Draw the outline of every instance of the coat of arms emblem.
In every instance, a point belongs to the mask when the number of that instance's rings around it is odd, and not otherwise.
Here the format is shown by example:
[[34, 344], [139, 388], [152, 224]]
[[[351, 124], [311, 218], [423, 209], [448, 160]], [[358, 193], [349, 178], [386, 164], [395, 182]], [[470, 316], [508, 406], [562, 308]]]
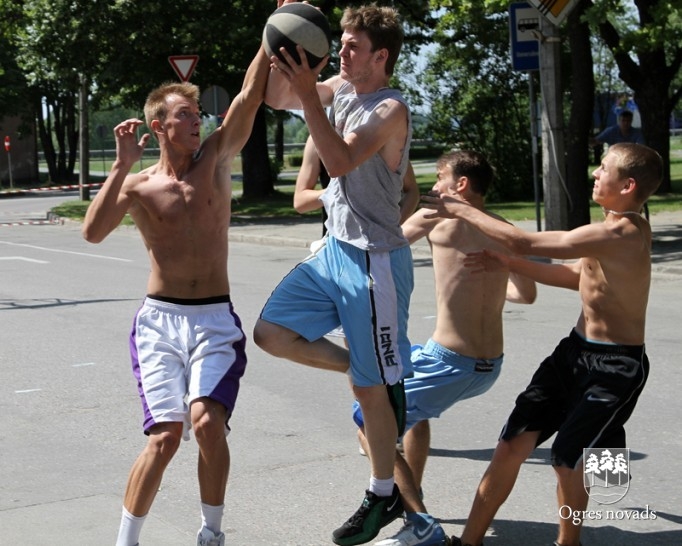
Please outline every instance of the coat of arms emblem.
[[625, 496], [629, 488], [630, 479], [629, 464], [629, 448], [588, 448], [583, 450], [583, 484], [590, 498], [600, 504], [614, 504]]

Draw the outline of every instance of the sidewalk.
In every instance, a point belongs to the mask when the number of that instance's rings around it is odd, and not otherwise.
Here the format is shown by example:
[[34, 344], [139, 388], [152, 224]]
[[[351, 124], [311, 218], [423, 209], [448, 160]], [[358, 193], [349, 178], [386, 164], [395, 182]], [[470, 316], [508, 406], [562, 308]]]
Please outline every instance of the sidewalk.
[[[310, 243], [320, 238], [322, 233], [321, 220], [317, 217], [303, 216], [299, 219], [252, 219], [235, 215], [230, 228], [230, 241], [253, 243], [278, 246], [282, 245], [298, 247], [304, 249], [309, 248]], [[654, 236], [652, 255], [652, 267], [654, 275], [682, 275], [682, 211], [657, 213], [650, 218]], [[422, 258], [430, 256], [429, 246], [424, 238], [413, 245], [413, 255]], [[517, 226], [528, 231], [536, 231], [536, 220], [515, 222]], [[304, 258], [305, 249], [300, 256]]]

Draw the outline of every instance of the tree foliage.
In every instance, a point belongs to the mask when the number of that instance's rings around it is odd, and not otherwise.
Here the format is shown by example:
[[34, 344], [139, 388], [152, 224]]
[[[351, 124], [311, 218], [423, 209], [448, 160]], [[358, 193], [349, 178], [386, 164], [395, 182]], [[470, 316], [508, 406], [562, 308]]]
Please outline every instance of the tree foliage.
[[[112, 104], [141, 111], [146, 94], [154, 87], [166, 81], [178, 80], [167, 58], [172, 55], [193, 54], [201, 57], [191, 81], [203, 89], [211, 85], [221, 85], [232, 97], [239, 91], [246, 68], [258, 49], [265, 20], [275, 6], [274, 0], [237, 0], [227, 3], [216, 0], [167, 0], [161, 3], [139, 0], [0, 0], [3, 16], [0, 25], [0, 40], [6, 41], [10, 58], [14, 58], [24, 78], [24, 96], [29, 97], [53, 180], [70, 178], [73, 173], [78, 145], [78, 95], [83, 74], [90, 80], [90, 103], [95, 108]], [[4, 85], [0, 95], [0, 106], [11, 102], [12, 96]], [[5, 69], [4, 82], [9, 72]]]
[[416, 88], [423, 95], [415, 100], [427, 105], [428, 131], [431, 138], [447, 145], [473, 149], [483, 152], [498, 169], [498, 176], [489, 194], [490, 200], [519, 199], [532, 194], [532, 168], [527, 75], [513, 71], [509, 60], [508, 23], [505, 10], [500, 13], [495, 6], [486, 7], [483, 3], [439, 2], [439, 17], [433, 36], [435, 47], [427, 57], [427, 63]]
[[[430, 10], [439, 17], [433, 35], [427, 38], [437, 46], [430, 55], [423, 79], [409, 88], [416, 97], [412, 102], [425, 104], [430, 113], [432, 135], [449, 143], [476, 148], [486, 153], [502, 173], [493, 197], [528, 196], [530, 160], [527, 95], [524, 76], [511, 71], [507, 22], [508, 3], [501, 0], [486, 0], [482, 2], [454, 0], [430, 0]], [[631, 89], [641, 113], [644, 133], [648, 144], [658, 151], [666, 162], [667, 172], [661, 191], [669, 191], [669, 144], [668, 121], [679, 101], [681, 93], [680, 64], [682, 60], [682, 3], [663, 0], [583, 0], [560, 30], [565, 53], [564, 84], [557, 92], [566, 98], [567, 157], [570, 199], [581, 222], [589, 221], [585, 176], [588, 142], [591, 130], [589, 111], [593, 105], [594, 79], [600, 86], [611, 73], [585, 74], [584, 68], [592, 66], [592, 51], [607, 51], [597, 66], [615, 66], [620, 84], [611, 82], [622, 90]], [[593, 49], [586, 49], [591, 34]]]
[[[78, 139], [77, 100], [82, 75], [89, 76], [91, 105], [97, 109], [113, 105], [140, 112], [148, 90], [176, 77], [168, 60], [169, 55], [195, 54], [201, 57], [191, 80], [203, 89], [218, 84], [233, 97], [239, 90], [245, 70], [259, 44], [264, 23], [275, 7], [275, 0], [167, 0], [161, 3], [144, 0], [0, 0], [0, 113], [15, 113], [23, 109], [38, 120], [39, 135], [55, 181], [73, 174]], [[510, 4], [502, 0], [385, 0], [379, 4], [396, 6], [406, 23], [405, 53], [418, 52], [411, 66], [406, 54], [395, 79], [418, 109], [430, 119], [426, 136], [451, 144], [482, 150], [498, 168], [499, 177], [490, 197], [501, 199], [528, 197], [532, 183], [531, 137], [529, 128], [528, 75], [511, 70], [507, 13]], [[587, 148], [586, 105], [592, 86], [586, 84], [585, 75], [587, 29], [591, 32], [592, 51], [608, 52], [596, 66], [612, 65], [623, 85], [632, 90], [641, 113], [645, 139], [669, 162], [668, 119], [682, 96], [682, 6], [678, 0], [582, 0], [575, 14], [560, 30], [569, 64], [561, 70], [571, 78], [559, 92], [566, 98], [568, 164], [581, 171], [583, 148]], [[353, 0], [340, 4], [332, 0], [313, 1], [329, 17], [336, 42], [323, 77], [337, 71], [340, 6], [365, 4], [365, 0]], [[260, 133], [246, 145], [263, 147], [266, 116], [259, 115], [254, 130]], [[256, 195], [273, 189], [263, 181], [270, 173], [256, 171]], [[266, 151], [251, 151], [248, 157], [260, 157], [257, 163], [267, 169]], [[597, 91], [611, 71], [596, 73]], [[576, 198], [587, 201], [583, 191]], [[574, 184], [581, 185], [578, 172]], [[423, 72], [417, 81], [413, 74]]]
[[632, 90], [641, 115], [643, 131], [646, 143], [660, 153], [665, 160], [666, 170], [663, 184], [659, 191], [663, 192], [670, 191], [669, 136], [669, 120], [682, 95], [680, 83], [680, 68], [682, 64], [682, 3], [677, 0], [636, 0], [632, 3], [616, 0], [583, 0], [591, 6], [584, 17], [610, 51], [618, 68], [620, 79]]

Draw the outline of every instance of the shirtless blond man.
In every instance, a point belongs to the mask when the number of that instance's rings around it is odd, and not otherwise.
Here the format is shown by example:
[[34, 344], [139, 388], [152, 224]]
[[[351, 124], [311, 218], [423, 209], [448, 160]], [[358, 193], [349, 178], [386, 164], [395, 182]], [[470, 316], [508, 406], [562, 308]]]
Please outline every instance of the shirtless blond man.
[[[445, 543], [445, 534], [439, 524], [427, 512], [419, 493], [430, 446], [430, 430], [429, 419], [438, 417], [457, 402], [480, 395], [489, 390], [500, 375], [503, 352], [503, 328], [502, 311], [506, 301], [531, 304], [536, 298], [536, 287], [532, 280], [500, 268], [490, 273], [472, 274], [465, 264], [468, 253], [490, 246], [507, 253], [504, 246], [489, 239], [473, 226], [459, 219], [429, 218], [429, 209], [420, 209], [403, 224], [403, 232], [411, 244], [426, 236], [431, 248], [434, 269], [437, 313], [435, 329], [424, 347], [413, 345], [412, 360], [414, 374], [405, 380], [407, 420], [403, 440], [404, 458], [397, 452], [395, 473], [405, 509], [405, 525], [395, 536], [379, 542], [375, 546], [436, 546]], [[484, 156], [476, 151], [462, 150], [443, 155], [436, 164], [437, 180], [432, 191], [451, 195], [485, 212], [485, 195], [495, 173]], [[362, 419], [357, 406], [353, 418], [362, 427]], [[360, 429], [360, 442], [365, 442]]]
[[[557, 478], [558, 506], [581, 512], [587, 507], [588, 494], [583, 485], [582, 459], [584, 447], [625, 448], [624, 427], [646, 382], [649, 366], [645, 350], [645, 322], [651, 276], [651, 227], [640, 214], [645, 201], [658, 189], [663, 173], [663, 161], [654, 150], [640, 144], [623, 143], [612, 145], [594, 173], [593, 200], [603, 208], [605, 220], [568, 231], [526, 232], [492, 218], [473, 207], [448, 195], [423, 198], [424, 206], [434, 211], [433, 216], [463, 219], [519, 256], [532, 255], [577, 262], [545, 264], [513, 257], [506, 260], [510, 270], [525, 275], [545, 284], [579, 290], [583, 308], [571, 333], [539, 367], [526, 390], [520, 394], [502, 433], [491, 462], [480, 483], [461, 540], [453, 536], [452, 543], [479, 546], [498, 509], [512, 490], [521, 465], [538, 445], [557, 433], [552, 446], [552, 462]], [[579, 546], [581, 525], [560, 518], [556, 544], [560, 546]]]
[[126, 120], [114, 128], [118, 154], [107, 179], [87, 210], [82, 229], [84, 238], [98, 244], [117, 227], [129, 211], [146, 245], [151, 265], [146, 297], [135, 318], [130, 340], [133, 367], [144, 411], [144, 429], [149, 441], [135, 462], [129, 476], [117, 546], [137, 545], [141, 528], [159, 488], [165, 468], [175, 454], [182, 438], [188, 439], [188, 428], [192, 427], [199, 447], [198, 473], [200, 489], [202, 524], [196, 543], [203, 545], [223, 545], [225, 535], [220, 531], [229, 465], [229, 452], [226, 435], [246, 362], [244, 332], [231, 304], [227, 267], [231, 196], [231, 163], [248, 139], [257, 110], [263, 101], [270, 60], [261, 48], [248, 69], [240, 92], [234, 99], [221, 126], [202, 143], [200, 139], [201, 118], [198, 87], [188, 83], [168, 84], [151, 91], [145, 104], [146, 123], [160, 144], [159, 162], [133, 175], [130, 168], [139, 160], [150, 137], [147, 133], [138, 140], [136, 132], [143, 122], [137, 119]]

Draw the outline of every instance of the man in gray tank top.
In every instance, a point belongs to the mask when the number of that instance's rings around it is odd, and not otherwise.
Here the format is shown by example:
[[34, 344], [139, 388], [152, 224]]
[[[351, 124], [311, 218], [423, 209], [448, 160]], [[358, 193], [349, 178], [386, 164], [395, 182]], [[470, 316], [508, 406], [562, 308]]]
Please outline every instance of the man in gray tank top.
[[[403, 379], [411, 370], [407, 322], [409, 301], [413, 286], [412, 254], [400, 226], [400, 202], [412, 131], [410, 112], [400, 93], [388, 87], [403, 41], [402, 25], [394, 8], [371, 6], [345, 9], [341, 24], [340, 73], [322, 82], [317, 81], [324, 62], [311, 70], [303, 54], [299, 65], [282, 49], [286, 63], [274, 57], [265, 102], [275, 109], [302, 109], [315, 147], [332, 180], [322, 198], [328, 217], [326, 243], [316, 254], [302, 262], [277, 286], [264, 308], [254, 330], [254, 340], [265, 352], [317, 368], [349, 373], [354, 395], [363, 410], [372, 474], [361, 506], [352, 517], [332, 533], [332, 541], [341, 546], [361, 544], [372, 540], [383, 527], [401, 515], [403, 508], [393, 474], [396, 441], [404, 426], [405, 416]], [[344, 328], [348, 349], [323, 337], [339, 325]], [[324, 109], [331, 106], [329, 119]]]

